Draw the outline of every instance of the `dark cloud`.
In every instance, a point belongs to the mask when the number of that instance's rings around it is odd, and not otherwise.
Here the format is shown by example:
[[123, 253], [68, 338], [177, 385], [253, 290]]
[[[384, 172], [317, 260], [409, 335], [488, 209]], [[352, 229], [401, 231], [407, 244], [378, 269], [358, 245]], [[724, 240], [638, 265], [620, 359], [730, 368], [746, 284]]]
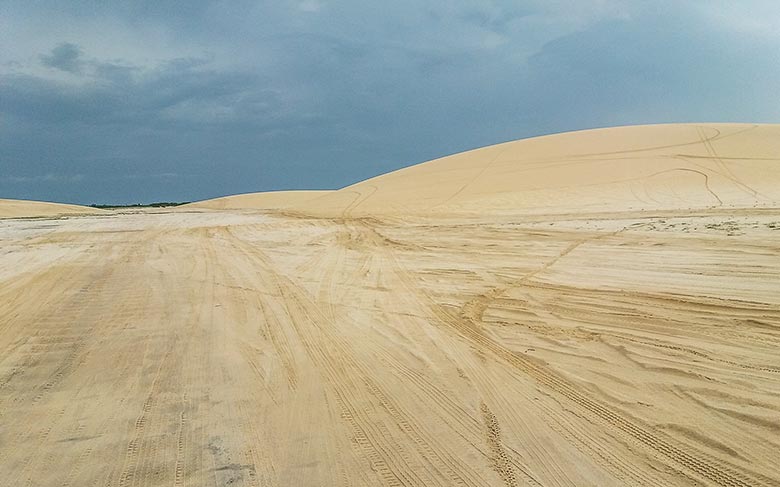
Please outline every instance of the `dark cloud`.
[[204, 124], [241, 122], [262, 124], [280, 118], [284, 110], [275, 91], [264, 85], [260, 75], [236, 71], [221, 72], [206, 67], [201, 59], [176, 59], [149, 70], [117, 64], [89, 62], [90, 76], [76, 84], [29, 75], [9, 75], [4, 77], [2, 92], [8, 102], [4, 107], [4, 113], [20, 120], [42, 124], [72, 124], [84, 127], [90, 126], [123, 125], [154, 127], [169, 125], [174, 121], [186, 124]]
[[531, 76], [528, 87], [538, 94], [530, 105], [536, 109], [553, 108], [551, 125], [555, 118], [564, 118], [560, 108], [564, 108], [578, 125], [608, 125], [680, 121], [715, 121], [776, 122], [780, 117], [780, 111], [767, 101], [772, 88], [780, 82], [780, 62], [765, 62], [765, 57], [778, 47], [778, 41], [750, 39], [737, 32], [714, 28], [696, 18], [695, 11], [676, 11], [596, 24], [584, 31], [571, 34], [552, 41], [529, 60]]
[[70, 43], [62, 43], [57, 46], [48, 54], [41, 56], [41, 62], [46, 66], [68, 72], [73, 73], [79, 73], [82, 67], [81, 50], [77, 45]]

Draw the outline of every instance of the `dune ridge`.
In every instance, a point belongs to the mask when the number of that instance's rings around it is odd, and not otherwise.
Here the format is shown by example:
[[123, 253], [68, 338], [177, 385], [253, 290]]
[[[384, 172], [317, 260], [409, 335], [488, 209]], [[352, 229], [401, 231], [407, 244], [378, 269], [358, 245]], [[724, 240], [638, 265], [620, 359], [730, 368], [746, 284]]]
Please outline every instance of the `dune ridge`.
[[190, 203], [179, 207], [185, 209], [233, 210], [242, 209], [281, 209], [303, 204], [330, 192], [326, 190], [291, 190], [289, 191], [275, 191], [239, 194], [227, 196]]
[[46, 217], [53, 217], [67, 215], [92, 214], [100, 213], [104, 210], [83, 206], [68, 204], [46, 202], [40, 201], [9, 199], [0, 199], [0, 218], [23, 218]]
[[334, 216], [433, 214], [557, 213], [610, 211], [772, 206], [780, 203], [780, 125], [734, 124], [665, 124], [595, 129], [529, 138], [468, 151], [419, 164], [375, 177], [292, 207], [303, 213]]

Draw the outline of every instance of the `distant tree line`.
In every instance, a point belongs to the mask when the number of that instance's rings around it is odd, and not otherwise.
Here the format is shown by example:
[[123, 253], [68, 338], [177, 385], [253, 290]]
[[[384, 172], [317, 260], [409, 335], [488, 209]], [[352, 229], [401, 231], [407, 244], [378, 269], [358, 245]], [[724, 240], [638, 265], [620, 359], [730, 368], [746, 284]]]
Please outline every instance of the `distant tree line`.
[[189, 201], [185, 202], [157, 202], [146, 204], [129, 204], [125, 205], [109, 204], [92, 204], [88, 206], [100, 209], [132, 208], [159, 207], [171, 207], [178, 206], [190, 203]]

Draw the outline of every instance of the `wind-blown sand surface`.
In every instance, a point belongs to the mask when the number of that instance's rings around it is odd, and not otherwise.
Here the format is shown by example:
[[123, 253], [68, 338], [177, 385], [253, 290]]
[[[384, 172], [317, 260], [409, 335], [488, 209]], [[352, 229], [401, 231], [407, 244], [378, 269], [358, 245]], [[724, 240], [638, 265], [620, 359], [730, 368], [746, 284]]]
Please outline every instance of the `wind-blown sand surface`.
[[669, 124], [649, 126], [634, 126], [573, 132], [510, 142], [450, 156], [383, 175], [328, 194], [300, 207], [302, 211], [327, 215], [362, 216], [397, 214], [401, 215], [420, 214], [437, 215], [473, 213], [484, 215], [528, 213], [588, 213], [604, 211], [746, 207], [772, 205], [780, 201], [780, 167], [777, 160], [780, 155], [780, 130], [777, 125], [720, 124]]
[[274, 191], [268, 192], [242, 194], [222, 197], [187, 204], [178, 207], [185, 210], [198, 209], [221, 210], [258, 209], [283, 209], [296, 205], [300, 205], [329, 193], [329, 191]]
[[[187, 485], [391, 485], [544, 486], [677, 485], [768, 486], [780, 484], [780, 236], [780, 126], [703, 126], [626, 128], [561, 135], [508, 144], [536, 148], [532, 157], [518, 148], [516, 167], [498, 157], [505, 144], [382, 176], [317, 199], [296, 213], [183, 210], [46, 220], [0, 220], [0, 477], [5, 485]], [[556, 177], [578, 174], [562, 183], [530, 176], [522, 165]], [[503, 185], [491, 196], [482, 178]], [[525, 196], [526, 190], [547, 197], [545, 205]], [[425, 186], [424, 174], [442, 184]], [[703, 175], [671, 167], [700, 169]]]
[[101, 213], [102, 210], [84, 206], [23, 200], [5, 199], [0, 199], [0, 218], [30, 218], [49, 217], [69, 215], [79, 215]]

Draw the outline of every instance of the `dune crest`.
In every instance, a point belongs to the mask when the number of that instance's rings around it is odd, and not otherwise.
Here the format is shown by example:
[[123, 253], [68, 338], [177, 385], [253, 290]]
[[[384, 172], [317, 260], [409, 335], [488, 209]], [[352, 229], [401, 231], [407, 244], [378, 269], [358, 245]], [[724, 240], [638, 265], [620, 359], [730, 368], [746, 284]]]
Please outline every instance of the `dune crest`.
[[98, 209], [84, 206], [37, 201], [8, 199], [0, 199], [0, 218], [22, 218], [45, 217], [52, 217], [64, 215], [94, 214], [103, 211]]
[[181, 208], [194, 209], [224, 210], [229, 209], [281, 209], [296, 205], [303, 204], [313, 199], [331, 192], [329, 191], [307, 190], [301, 191], [277, 191], [239, 194], [200, 201], [181, 206]]
[[495, 145], [437, 159], [363, 181], [294, 207], [305, 213], [333, 216], [353, 216], [405, 214], [532, 213], [578, 213], [582, 212], [768, 206], [780, 203], [780, 125], [730, 124], [668, 124], [597, 129], [543, 136]]

